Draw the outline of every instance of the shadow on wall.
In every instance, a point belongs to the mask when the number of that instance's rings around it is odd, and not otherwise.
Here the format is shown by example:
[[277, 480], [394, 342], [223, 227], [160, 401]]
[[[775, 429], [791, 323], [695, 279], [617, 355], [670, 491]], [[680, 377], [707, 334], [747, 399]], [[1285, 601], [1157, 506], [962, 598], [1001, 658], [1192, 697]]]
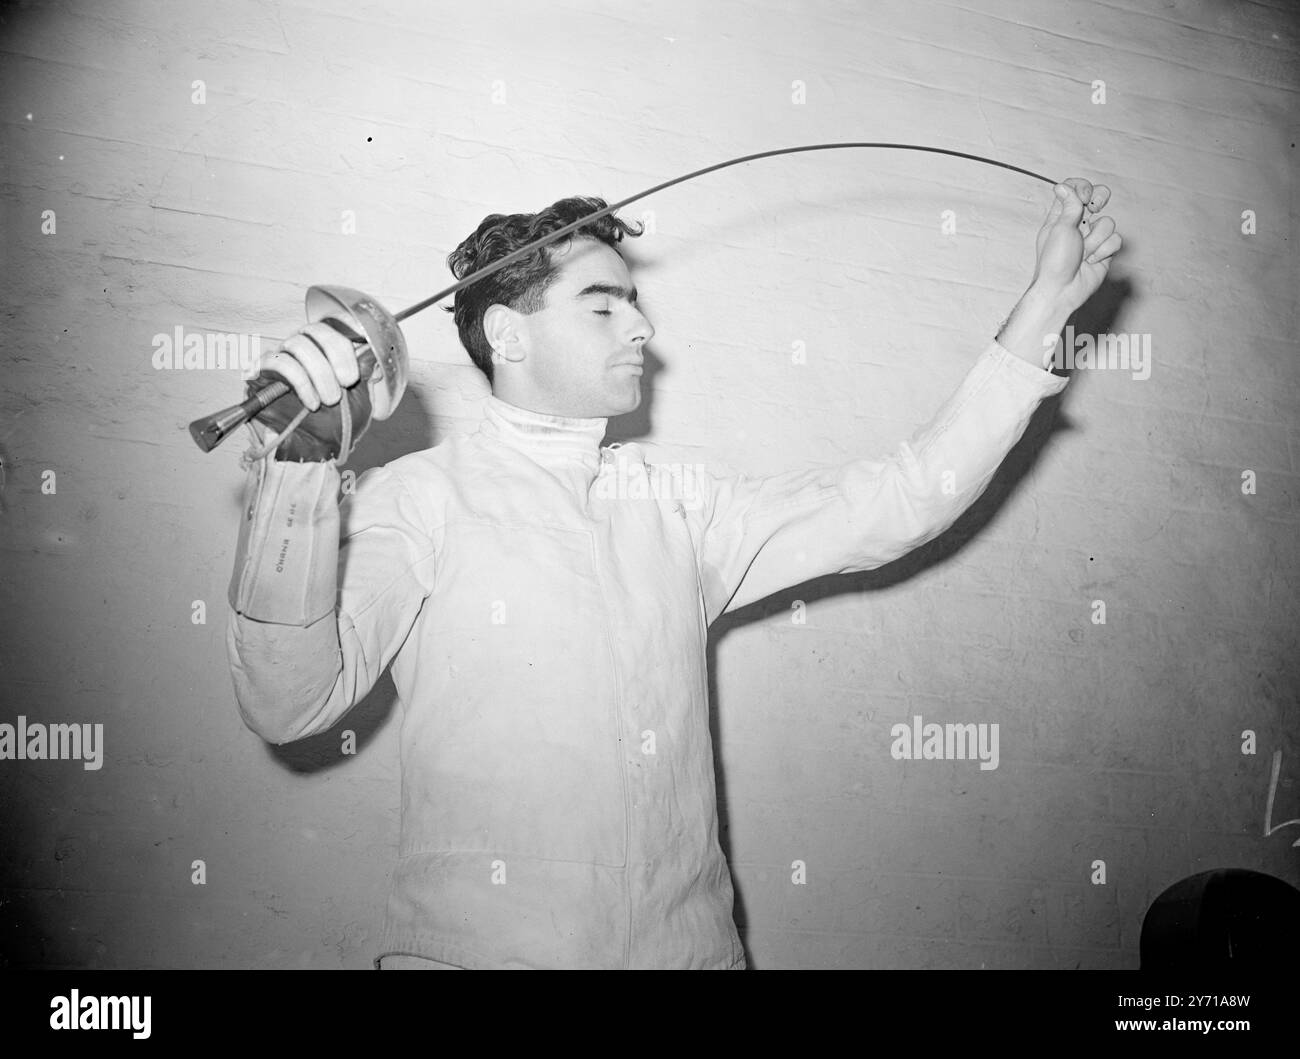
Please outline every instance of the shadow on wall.
[[[1021, 439], [1006, 456], [984, 492], [948, 530], [926, 544], [875, 570], [845, 575], [827, 575], [787, 589], [718, 618], [710, 628], [708, 654], [711, 730], [715, 754], [720, 844], [729, 862], [733, 859], [727, 822], [726, 779], [718, 757], [723, 734], [718, 721], [718, 687], [715, 678], [718, 642], [730, 631], [777, 613], [788, 614], [795, 598], [808, 604], [831, 597], [890, 588], [954, 557], [990, 522], [1033, 467], [1052, 434], [1072, 429], [1069, 418], [1058, 413], [1064, 397], [1077, 387], [1076, 371], [1064, 371], [1073, 381], [1061, 393], [1045, 399], [1032, 416]], [[1113, 272], [1093, 296], [1070, 320], [1076, 335], [1091, 334], [1095, 336], [1115, 330], [1123, 310], [1135, 292], [1132, 281]], [[750, 969], [760, 969], [749, 952], [741, 882], [735, 878], [735, 918]]]

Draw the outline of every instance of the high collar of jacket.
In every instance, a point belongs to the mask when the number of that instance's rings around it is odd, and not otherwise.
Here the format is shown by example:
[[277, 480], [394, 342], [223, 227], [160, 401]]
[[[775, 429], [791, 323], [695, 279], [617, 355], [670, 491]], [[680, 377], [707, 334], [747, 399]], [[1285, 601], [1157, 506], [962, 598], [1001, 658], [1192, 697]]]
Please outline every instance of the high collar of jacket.
[[507, 402], [490, 393], [485, 400], [480, 432], [524, 453], [537, 462], [546, 465], [581, 464], [594, 473], [601, 461], [600, 445], [605, 435], [608, 417], [567, 417], [532, 411]]

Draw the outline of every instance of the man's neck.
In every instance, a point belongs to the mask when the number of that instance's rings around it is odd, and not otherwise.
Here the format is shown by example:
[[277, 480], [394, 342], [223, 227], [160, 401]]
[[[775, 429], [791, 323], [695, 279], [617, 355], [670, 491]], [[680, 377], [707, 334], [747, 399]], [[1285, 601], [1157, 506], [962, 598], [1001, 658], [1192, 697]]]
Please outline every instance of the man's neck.
[[600, 444], [607, 428], [607, 417], [577, 417], [537, 411], [519, 406], [494, 393], [485, 399], [483, 424], [480, 429], [489, 436], [523, 452], [539, 462], [546, 463], [577, 461], [593, 471], [599, 463]]

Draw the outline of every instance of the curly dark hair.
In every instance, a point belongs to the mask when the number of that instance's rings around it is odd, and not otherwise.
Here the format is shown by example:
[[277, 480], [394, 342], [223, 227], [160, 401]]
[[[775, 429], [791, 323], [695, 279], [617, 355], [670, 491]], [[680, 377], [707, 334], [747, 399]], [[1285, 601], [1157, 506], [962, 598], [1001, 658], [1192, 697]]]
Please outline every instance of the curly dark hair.
[[[546, 292], [558, 272], [551, 255], [552, 249], [569, 244], [573, 238], [596, 239], [612, 247], [626, 235], [640, 236], [644, 226], [634, 226], [610, 214], [577, 229], [571, 234], [527, 255], [491, 275], [458, 291], [453, 305], [444, 309], [453, 313], [461, 341], [477, 368], [483, 371], [491, 385], [493, 378], [492, 350], [484, 332], [483, 317], [490, 305], [501, 304], [528, 315], [542, 309]], [[576, 196], [562, 199], [534, 214], [489, 215], [447, 258], [447, 265], [459, 280], [533, 241], [608, 205], [601, 198]]]

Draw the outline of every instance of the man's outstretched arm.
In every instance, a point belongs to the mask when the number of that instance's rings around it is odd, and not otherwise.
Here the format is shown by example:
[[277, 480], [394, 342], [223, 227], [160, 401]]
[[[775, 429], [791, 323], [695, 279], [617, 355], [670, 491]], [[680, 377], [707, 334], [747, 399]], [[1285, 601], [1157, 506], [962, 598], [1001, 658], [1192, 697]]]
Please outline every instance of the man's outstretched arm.
[[980, 495], [1044, 398], [1062, 391], [1068, 380], [1046, 372], [1054, 348], [1046, 341], [1057, 337], [1069, 315], [1098, 288], [1121, 241], [1110, 218], [1082, 219], [1105, 205], [1109, 190], [1075, 179], [1062, 186], [1038, 236], [1035, 277], [994, 342], [989, 343], [963, 381], [932, 418], [890, 457], [857, 459], [844, 464], [763, 477], [703, 475], [697, 503], [688, 506], [687, 520], [696, 543], [709, 620], [785, 588], [825, 574], [873, 570], [942, 534]]

